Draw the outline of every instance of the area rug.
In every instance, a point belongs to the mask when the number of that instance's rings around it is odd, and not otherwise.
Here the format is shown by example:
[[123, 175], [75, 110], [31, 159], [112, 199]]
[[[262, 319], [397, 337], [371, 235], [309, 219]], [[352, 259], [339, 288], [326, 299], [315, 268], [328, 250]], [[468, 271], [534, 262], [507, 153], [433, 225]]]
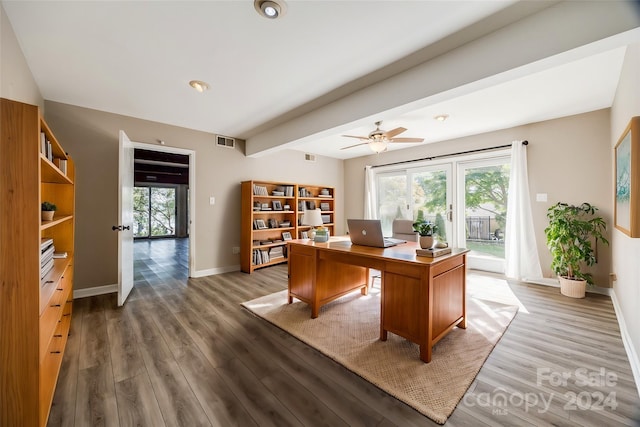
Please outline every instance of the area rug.
[[380, 296], [379, 289], [373, 288], [367, 297], [355, 292], [336, 300], [320, 309], [319, 318], [310, 319], [310, 306], [297, 300], [287, 305], [287, 290], [278, 292], [241, 304], [258, 316], [275, 325], [331, 358], [386, 392], [407, 404], [439, 424], [444, 424], [473, 381], [488, 356], [516, 314], [517, 307], [480, 299], [467, 293], [467, 330], [455, 328], [434, 347], [430, 364], [419, 360], [419, 346], [391, 333], [386, 342], [379, 341]]

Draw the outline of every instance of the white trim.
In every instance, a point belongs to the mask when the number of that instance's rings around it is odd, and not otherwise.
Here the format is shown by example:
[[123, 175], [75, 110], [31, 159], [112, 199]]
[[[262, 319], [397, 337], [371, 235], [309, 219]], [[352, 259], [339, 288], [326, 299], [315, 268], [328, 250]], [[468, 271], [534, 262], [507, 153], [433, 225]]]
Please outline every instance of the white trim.
[[240, 265], [236, 265], [232, 266], [224, 267], [195, 271], [190, 277], [194, 278], [198, 278], [207, 276], [220, 274], [237, 271], [240, 271]]
[[112, 284], [110, 285], [106, 285], [89, 288], [77, 289], [73, 291], [73, 299], [85, 298], [88, 297], [101, 295], [113, 293], [118, 293], [118, 284]]
[[611, 289], [611, 298], [618, 322], [622, 339], [632, 371], [639, 396], [640, 394], [640, 359], [634, 348], [632, 340], [627, 328], [617, 296], [614, 289]]
[[[526, 283], [535, 284], [559, 288], [560, 286], [559, 282], [555, 279], [549, 278], [544, 278], [532, 279], [524, 278], [522, 281]], [[612, 289], [603, 287], [595, 286], [586, 286], [586, 293], [591, 293], [605, 295], [610, 296]]]

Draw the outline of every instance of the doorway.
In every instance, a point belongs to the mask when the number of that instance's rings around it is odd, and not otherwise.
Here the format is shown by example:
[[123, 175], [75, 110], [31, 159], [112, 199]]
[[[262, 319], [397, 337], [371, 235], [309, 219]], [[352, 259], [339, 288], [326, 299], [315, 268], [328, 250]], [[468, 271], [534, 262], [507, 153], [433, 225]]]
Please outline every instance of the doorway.
[[187, 278], [190, 274], [190, 248], [192, 244], [189, 231], [190, 221], [190, 199], [189, 195], [191, 187], [190, 155], [172, 151], [161, 151], [164, 147], [151, 149], [134, 145], [133, 227], [134, 249], [134, 286], [160, 284], [170, 278]]

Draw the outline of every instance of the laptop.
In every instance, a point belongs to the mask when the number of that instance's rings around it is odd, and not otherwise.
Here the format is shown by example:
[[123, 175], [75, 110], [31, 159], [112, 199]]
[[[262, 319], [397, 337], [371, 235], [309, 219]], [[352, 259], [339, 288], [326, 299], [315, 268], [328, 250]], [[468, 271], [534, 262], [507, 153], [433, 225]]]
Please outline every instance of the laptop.
[[383, 237], [382, 228], [380, 220], [362, 219], [347, 219], [349, 234], [352, 244], [359, 245], [383, 248], [394, 246], [399, 244], [406, 243], [406, 240], [387, 238]]

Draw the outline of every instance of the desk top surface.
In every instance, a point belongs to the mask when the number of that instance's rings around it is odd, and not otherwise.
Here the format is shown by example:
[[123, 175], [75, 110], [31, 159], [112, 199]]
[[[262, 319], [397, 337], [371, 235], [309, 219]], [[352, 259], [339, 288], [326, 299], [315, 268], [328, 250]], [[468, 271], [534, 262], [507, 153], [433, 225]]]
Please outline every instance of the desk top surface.
[[434, 264], [465, 253], [469, 252], [469, 249], [463, 248], [453, 248], [451, 253], [433, 258], [416, 255], [416, 249], [421, 248], [417, 242], [408, 242], [387, 248], [379, 248], [352, 244], [348, 236], [336, 236], [330, 238], [328, 242], [321, 243], [308, 239], [298, 239], [287, 242], [292, 244], [315, 247], [319, 249], [365, 256], [376, 258], [382, 258], [408, 262], [428, 264]]

